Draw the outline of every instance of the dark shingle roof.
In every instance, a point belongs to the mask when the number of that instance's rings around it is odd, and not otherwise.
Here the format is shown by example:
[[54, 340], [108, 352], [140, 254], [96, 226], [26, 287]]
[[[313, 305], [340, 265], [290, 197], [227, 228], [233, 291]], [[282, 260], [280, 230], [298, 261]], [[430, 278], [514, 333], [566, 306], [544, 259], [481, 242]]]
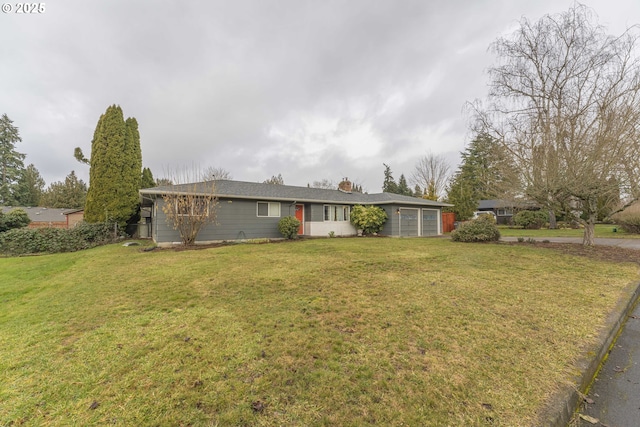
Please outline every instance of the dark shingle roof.
[[10, 207], [4, 206], [0, 208], [5, 214], [15, 209], [21, 209], [28, 213], [27, 214], [32, 222], [65, 222], [67, 218], [66, 219], [65, 213], [67, 213], [68, 209], [51, 208], [37, 207]]
[[[357, 193], [347, 193], [340, 190], [333, 190], [283, 185], [226, 180], [216, 180], [215, 185], [215, 193], [218, 198], [238, 198], [260, 200], [274, 200], [321, 203], [360, 204], [390, 204], [395, 203], [439, 207], [452, 205], [419, 198], [388, 193], [367, 194]], [[186, 193], [207, 194], [212, 182], [200, 182], [198, 183], [173, 185], [140, 190], [141, 195], [159, 195], [169, 193]]]

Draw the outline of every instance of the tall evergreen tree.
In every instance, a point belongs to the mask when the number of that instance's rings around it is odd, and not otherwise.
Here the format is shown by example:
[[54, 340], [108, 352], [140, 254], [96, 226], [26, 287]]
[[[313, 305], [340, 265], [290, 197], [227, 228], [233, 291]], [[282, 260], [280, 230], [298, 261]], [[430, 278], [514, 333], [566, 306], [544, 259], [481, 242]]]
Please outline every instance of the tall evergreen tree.
[[391, 169], [389, 165], [383, 163], [385, 168], [384, 173], [384, 179], [382, 188], [383, 192], [392, 193], [398, 193], [398, 186], [395, 181], [393, 177]]
[[136, 119], [129, 118], [125, 122], [122, 110], [119, 106], [113, 105], [108, 108], [98, 121], [92, 142], [90, 165], [90, 180], [85, 209], [84, 219], [88, 222], [99, 222], [107, 220], [114, 220], [123, 226], [136, 214], [138, 207], [138, 191], [140, 187], [142, 169], [138, 127]]
[[25, 206], [40, 206], [41, 199], [45, 185], [45, 181], [41, 176], [39, 172], [33, 164], [30, 164], [22, 171], [15, 190], [14, 197], [16, 205]]
[[78, 178], [73, 170], [65, 179], [64, 182], [52, 182], [42, 195], [42, 206], [53, 208], [57, 208], [80, 209], [84, 208], [87, 194], [87, 186], [84, 181]]
[[506, 155], [494, 138], [487, 134], [481, 133], [476, 136], [461, 155], [463, 161], [448, 187], [447, 201], [455, 205], [453, 209], [458, 220], [464, 220], [469, 219], [477, 208], [479, 200], [504, 198], [511, 199], [513, 193], [518, 190], [518, 173], [509, 162]]
[[156, 186], [156, 183], [153, 177], [152, 170], [151, 172], [150, 168], [145, 167], [142, 172], [141, 183], [141, 188], [152, 188]]
[[21, 142], [18, 129], [17, 127], [13, 126], [13, 121], [9, 119], [7, 115], [3, 114], [0, 118], [0, 205], [12, 205], [16, 203], [14, 195], [18, 181], [24, 168], [24, 164], [25, 154], [17, 152], [15, 148], [16, 143]]
[[408, 196], [414, 196], [413, 192], [409, 187], [406, 179], [403, 173], [401, 175], [398, 182], [397, 191], [398, 194]]

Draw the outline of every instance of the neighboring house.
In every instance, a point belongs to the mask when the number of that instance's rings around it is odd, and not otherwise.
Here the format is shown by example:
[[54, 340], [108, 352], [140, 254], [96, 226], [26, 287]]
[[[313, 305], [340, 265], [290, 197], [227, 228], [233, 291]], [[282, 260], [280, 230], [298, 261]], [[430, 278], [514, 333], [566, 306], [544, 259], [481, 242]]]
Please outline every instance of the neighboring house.
[[[197, 243], [206, 243], [264, 238], [282, 238], [277, 226], [281, 217], [294, 216], [301, 220], [300, 236], [328, 236], [332, 231], [335, 236], [355, 236], [358, 232], [350, 222], [350, 210], [355, 205], [375, 205], [384, 209], [388, 217], [381, 234], [391, 236], [432, 236], [442, 234], [442, 207], [451, 205], [424, 199], [387, 193], [365, 194], [352, 192], [351, 182], [345, 180], [340, 185], [340, 189], [332, 190], [272, 184], [256, 183], [227, 180], [216, 180], [215, 193], [218, 199], [216, 223], [207, 225], [198, 235]], [[206, 183], [166, 186], [140, 190], [143, 218], [150, 223], [149, 236], [159, 245], [168, 245], [180, 242], [180, 235], [167, 222], [162, 208], [164, 204], [163, 194], [170, 193], [203, 192]]]
[[63, 212], [67, 219], [67, 228], [73, 228], [79, 223], [84, 221], [84, 209], [70, 209]]
[[511, 224], [514, 212], [517, 212], [513, 202], [511, 202], [504, 200], [479, 200], [478, 212], [492, 212], [496, 217], [496, 222], [499, 224]]
[[71, 228], [83, 220], [83, 210], [75, 210], [54, 208], [36, 207], [13, 207], [0, 207], [3, 213], [7, 213], [15, 209], [21, 209], [25, 211], [32, 222], [26, 227], [31, 228]]
[[495, 213], [497, 224], [505, 224], [509, 225], [513, 224], [513, 215], [524, 209], [533, 210], [538, 210], [539, 208], [535, 203], [526, 201], [513, 201], [494, 199], [496, 200], [479, 200], [478, 211], [483, 212], [489, 211]]

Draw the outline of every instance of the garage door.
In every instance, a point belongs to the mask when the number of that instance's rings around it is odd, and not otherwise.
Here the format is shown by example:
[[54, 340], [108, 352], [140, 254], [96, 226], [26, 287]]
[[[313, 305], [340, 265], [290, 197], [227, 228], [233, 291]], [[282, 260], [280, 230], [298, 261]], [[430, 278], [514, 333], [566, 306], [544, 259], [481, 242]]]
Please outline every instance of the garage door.
[[400, 236], [407, 237], [418, 236], [419, 226], [419, 209], [401, 208], [400, 211]]
[[438, 235], [438, 211], [430, 209], [422, 209], [422, 236], [431, 236]]

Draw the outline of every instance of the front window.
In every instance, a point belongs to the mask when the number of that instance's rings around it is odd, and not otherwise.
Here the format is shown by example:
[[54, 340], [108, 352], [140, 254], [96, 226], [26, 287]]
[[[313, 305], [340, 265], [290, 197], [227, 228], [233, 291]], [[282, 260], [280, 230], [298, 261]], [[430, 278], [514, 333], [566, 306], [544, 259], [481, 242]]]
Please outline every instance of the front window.
[[350, 219], [349, 215], [350, 209], [349, 211], [349, 206], [331, 205], [324, 205], [324, 221], [349, 221]]
[[175, 205], [175, 211], [177, 216], [187, 216], [191, 217], [198, 216], [209, 216], [209, 200], [202, 197], [196, 197], [182, 196], [180, 197], [176, 197], [174, 201]]
[[501, 208], [497, 210], [497, 215], [500, 216], [512, 216], [513, 214], [513, 209], [511, 208]]
[[257, 217], [280, 217], [280, 203], [276, 202], [257, 202]]

